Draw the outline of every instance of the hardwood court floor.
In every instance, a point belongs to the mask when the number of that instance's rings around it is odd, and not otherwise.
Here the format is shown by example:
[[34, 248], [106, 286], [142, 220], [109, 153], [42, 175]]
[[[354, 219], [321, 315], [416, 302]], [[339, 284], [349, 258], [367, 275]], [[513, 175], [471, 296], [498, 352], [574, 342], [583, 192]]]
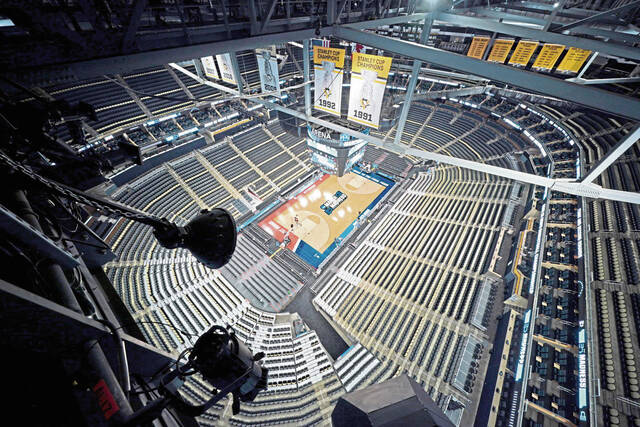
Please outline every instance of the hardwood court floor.
[[[278, 209], [260, 225], [281, 241], [280, 237], [290, 229], [293, 240], [301, 239], [322, 254], [333, 242], [374, 200], [386, 187], [355, 173], [351, 172], [341, 177], [333, 175], [325, 175], [293, 199]], [[334, 209], [329, 216], [321, 209], [321, 205], [331, 198], [338, 190], [347, 195], [347, 199]], [[294, 221], [297, 215], [299, 222]]]

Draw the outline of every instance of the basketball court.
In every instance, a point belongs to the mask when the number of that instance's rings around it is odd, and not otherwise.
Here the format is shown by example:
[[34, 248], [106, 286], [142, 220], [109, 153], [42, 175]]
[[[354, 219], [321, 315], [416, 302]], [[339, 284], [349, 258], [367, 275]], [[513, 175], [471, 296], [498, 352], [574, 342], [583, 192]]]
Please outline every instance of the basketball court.
[[325, 175], [304, 189], [296, 196], [273, 212], [258, 225], [314, 267], [318, 267], [325, 258], [353, 229], [359, 217], [365, 216], [394, 184], [392, 180], [376, 174], [367, 174], [354, 167], [354, 171], [339, 177], [332, 175]]

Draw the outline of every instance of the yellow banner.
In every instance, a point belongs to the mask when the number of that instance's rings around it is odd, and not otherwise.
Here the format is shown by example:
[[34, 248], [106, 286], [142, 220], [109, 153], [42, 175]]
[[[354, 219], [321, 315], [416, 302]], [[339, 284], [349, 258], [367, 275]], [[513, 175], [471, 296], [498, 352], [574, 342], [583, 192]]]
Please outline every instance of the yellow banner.
[[565, 45], [555, 44], [545, 44], [542, 48], [537, 57], [533, 65], [534, 68], [540, 69], [551, 70], [564, 50]]
[[354, 52], [352, 55], [352, 64], [351, 68], [353, 73], [360, 73], [364, 70], [370, 70], [377, 73], [377, 77], [386, 80], [388, 76], [393, 58]]
[[479, 59], [483, 59], [482, 58], [490, 40], [489, 37], [474, 37], [468, 51], [467, 56]]
[[563, 59], [557, 68], [558, 71], [562, 71], [566, 72], [577, 73], [581, 68], [591, 53], [591, 51], [578, 48], [570, 47], [568, 51]]
[[314, 46], [314, 50], [313, 54], [314, 64], [321, 65], [323, 61], [329, 61], [335, 63], [335, 67], [341, 69], [344, 67], [345, 51], [344, 49], [330, 48], [322, 47], [318, 46]]
[[516, 47], [514, 52], [509, 60], [509, 64], [513, 64], [525, 66], [528, 64], [530, 59], [533, 54], [539, 43], [535, 41], [520, 41]]
[[506, 59], [513, 45], [515, 40], [511, 39], [498, 39], [495, 40], [491, 51], [488, 57], [488, 61], [503, 63]]

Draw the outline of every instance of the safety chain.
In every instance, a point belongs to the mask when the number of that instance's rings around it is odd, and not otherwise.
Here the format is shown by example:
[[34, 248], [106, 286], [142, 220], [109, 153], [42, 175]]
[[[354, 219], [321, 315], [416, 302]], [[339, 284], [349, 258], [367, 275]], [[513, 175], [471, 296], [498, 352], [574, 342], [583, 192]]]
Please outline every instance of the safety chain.
[[0, 151], [0, 161], [8, 166], [14, 171], [22, 174], [51, 190], [55, 193], [76, 202], [110, 214], [123, 217], [150, 225], [156, 225], [164, 221], [160, 218], [137, 211], [133, 208], [119, 204], [93, 196], [88, 195], [80, 190], [56, 182], [43, 177], [7, 156], [4, 152]]

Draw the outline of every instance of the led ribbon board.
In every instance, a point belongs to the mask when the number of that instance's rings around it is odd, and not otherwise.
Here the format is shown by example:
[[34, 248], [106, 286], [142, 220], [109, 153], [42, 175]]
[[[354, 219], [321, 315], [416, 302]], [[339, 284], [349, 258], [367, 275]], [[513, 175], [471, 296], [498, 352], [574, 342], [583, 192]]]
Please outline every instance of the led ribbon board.
[[258, 50], [256, 54], [262, 92], [272, 92], [277, 91], [277, 96], [280, 97], [280, 88], [278, 67], [277, 58], [272, 56], [269, 51], [263, 50]]
[[216, 57], [217, 62], [220, 72], [222, 80], [228, 83], [237, 84], [236, 79], [234, 75], [233, 68], [229, 52], [224, 54], [218, 55]]
[[586, 332], [584, 328], [584, 321], [581, 321], [579, 326], [581, 326], [578, 333], [578, 408], [580, 411], [579, 417], [581, 421], [587, 421], [586, 409], [588, 406], [588, 398], [587, 394], [588, 380], [587, 355], [587, 351], [586, 347], [587, 343], [586, 336]]
[[341, 104], [345, 50], [333, 48], [314, 46], [313, 53], [315, 81], [314, 109], [320, 110], [337, 116], [341, 116]]
[[208, 56], [206, 57], [202, 57], [201, 60], [204, 70], [206, 76], [214, 79], [219, 80], [220, 78], [213, 56]]
[[354, 52], [352, 56], [352, 68], [348, 116], [348, 120], [375, 128], [379, 128], [379, 121], [386, 84], [392, 60], [392, 58]]
[[527, 352], [529, 328], [531, 319], [531, 310], [529, 309], [524, 315], [522, 332], [522, 336], [520, 348], [518, 355], [518, 361], [516, 369], [515, 381], [518, 382], [522, 380], [524, 371], [525, 365], [527, 361], [526, 358]]

